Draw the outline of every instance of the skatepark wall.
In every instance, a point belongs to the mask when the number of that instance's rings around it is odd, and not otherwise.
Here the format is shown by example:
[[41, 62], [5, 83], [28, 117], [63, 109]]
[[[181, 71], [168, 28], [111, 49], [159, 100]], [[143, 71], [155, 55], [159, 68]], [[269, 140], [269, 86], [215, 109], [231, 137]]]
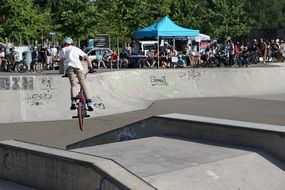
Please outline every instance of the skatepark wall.
[[[109, 72], [105, 72], [94, 74], [89, 74], [86, 79], [90, 90], [94, 109], [95, 111], [91, 113], [91, 117], [95, 117], [120, 113], [144, 109], [151, 105], [155, 100], [185, 98], [235, 96], [277, 94], [285, 93], [285, 67], [267, 67], [265, 68], [242, 68], [180, 69], [148, 69], [120, 70]], [[27, 122], [38, 121], [61, 120], [67, 120], [76, 115], [76, 111], [69, 111], [70, 101], [70, 87], [68, 79], [55, 74], [44, 75], [0, 76], [1, 105], [0, 112], [0, 123]]]
[[133, 174], [117, 163], [110, 159], [83, 154], [47, 147], [37, 145], [13, 140], [9, 140], [0, 142], [0, 157], [2, 161], [0, 164], [0, 177], [6, 179], [43, 190], [108, 190], [128, 190], [132, 189], [141, 190], [153, 190], [157, 189]]

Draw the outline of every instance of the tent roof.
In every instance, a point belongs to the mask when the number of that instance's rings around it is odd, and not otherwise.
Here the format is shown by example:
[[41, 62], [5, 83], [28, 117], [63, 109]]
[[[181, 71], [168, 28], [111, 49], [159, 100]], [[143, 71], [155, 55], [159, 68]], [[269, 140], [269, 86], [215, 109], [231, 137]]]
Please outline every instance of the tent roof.
[[194, 30], [181, 27], [174, 23], [169, 17], [165, 16], [157, 22], [143, 29], [141, 29], [137, 31], [134, 33], [135, 37], [158, 37], [156, 36], [165, 37], [184, 37], [195, 36], [199, 35], [199, 30]]
[[[199, 36], [200, 40], [203, 41], [207, 41], [211, 39], [209, 35], [204, 34], [200, 33]], [[193, 36], [195, 37], [189, 37], [188, 39], [192, 40], [196, 40], [197, 38], [197, 36]]]

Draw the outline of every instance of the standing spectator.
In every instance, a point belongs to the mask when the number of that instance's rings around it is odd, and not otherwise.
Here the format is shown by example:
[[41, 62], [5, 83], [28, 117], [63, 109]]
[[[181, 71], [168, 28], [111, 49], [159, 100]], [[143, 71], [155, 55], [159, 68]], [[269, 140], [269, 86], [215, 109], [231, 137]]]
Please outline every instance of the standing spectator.
[[126, 51], [127, 50], [129, 55], [133, 54], [132, 53], [132, 48], [129, 43], [128, 43], [126, 47]]
[[267, 57], [268, 51], [267, 53], [268, 49], [267, 51], [267, 45], [265, 41], [264, 42], [263, 38], [260, 39], [260, 43], [259, 47], [263, 63], [265, 64], [267, 59]]
[[51, 70], [53, 69], [52, 58], [52, 51], [50, 46], [48, 46], [46, 50], [46, 58], [47, 68]]
[[285, 44], [283, 40], [280, 40], [280, 47], [282, 55], [282, 61], [284, 61], [285, 55]]
[[8, 71], [7, 64], [7, 60], [5, 58], [5, 50], [2, 46], [0, 49], [0, 62], [1, 70], [6, 71]]
[[50, 42], [48, 38], [46, 38], [45, 41], [44, 41], [42, 46], [41, 49], [40, 48], [42, 62], [44, 66], [48, 66], [49, 62], [48, 64], [49, 59], [48, 61], [49, 58], [47, 56], [47, 49], [50, 48]]
[[229, 59], [229, 64], [232, 65], [234, 64], [234, 44], [231, 39], [231, 37], [228, 37], [226, 41], [226, 50], [228, 51], [226, 51], [228, 59]]
[[107, 51], [104, 51], [103, 56], [102, 54], [102, 58], [99, 54], [99, 53], [96, 52], [96, 59], [98, 62], [97, 68], [100, 69], [100, 68], [102, 64], [104, 68], [107, 69], [107, 67], [105, 63], [109, 62], [108, 61], [108, 58], [109, 56]]
[[282, 53], [281, 46], [279, 39], [276, 39], [276, 44], [277, 48], [276, 55], [277, 61], [281, 61], [282, 57]]
[[44, 68], [46, 66], [45, 53], [46, 55], [45, 51], [45, 47], [44, 49], [43, 45], [41, 45], [38, 51], [40, 56], [40, 57], [39, 61], [43, 64]]
[[267, 39], [266, 42], [266, 46], [267, 44], [266, 53], [266, 62], [268, 62], [270, 58], [271, 50], [271, 45], [269, 41]]
[[52, 62], [52, 69], [54, 69], [55, 64], [58, 59], [58, 50], [55, 46], [55, 44], [52, 44], [51, 50]]
[[15, 47], [14, 47], [10, 49], [10, 54], [5, 57], [7, 57], [8, 71], [11, 72], [14, 70], [15, 64], [15, 63], [19, 61], [19, 52], [15, 51]]
[[37, 47], [35, 46], [33, 49], [32, 54], [31, 52], [32, 59], [30, 71], [34, 72], [34, 70], [35, 64], [39, 62], [41, 58], [40, 59], [40, 54]]
[[5, 58], [7, 59], [6, 55], [7, 56], [11, 53], [10, 50], [10, 49], [14, 47], [12, 43], [10, 43], [8, 38], [6, 36], [4, 39], [4, 44]]

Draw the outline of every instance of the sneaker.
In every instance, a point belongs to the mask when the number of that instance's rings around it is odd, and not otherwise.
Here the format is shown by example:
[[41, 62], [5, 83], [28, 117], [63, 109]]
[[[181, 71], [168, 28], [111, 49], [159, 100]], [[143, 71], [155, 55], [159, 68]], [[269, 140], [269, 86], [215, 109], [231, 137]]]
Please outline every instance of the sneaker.
[[76, 104], [71, 104], [71, 105], [70, 109], [73, 110], [77, 109], [76, 108]]
[[93, 111], [93, 109], [91, 105], [92, 105], [92, 103], [91, 99], [87, 99], [86, 102], [88, 110], [89, 111]]

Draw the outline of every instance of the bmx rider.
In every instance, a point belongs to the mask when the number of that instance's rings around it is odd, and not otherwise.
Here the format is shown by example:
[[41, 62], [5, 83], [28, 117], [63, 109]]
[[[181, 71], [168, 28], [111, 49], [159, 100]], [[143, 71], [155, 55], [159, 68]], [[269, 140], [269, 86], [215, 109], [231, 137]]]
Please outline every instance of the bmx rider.
[[61, 60], [64, 64], [64, 68], [66, 68], [65, 73], [68, 77], [70, 82], [71, 88], [71, 105], [70, 109], [75, 111], [76, 107], [76, 94], [77, 96], [76, 86], [77, 84], [76, 75], [85, 95], [88, 109], [88, 111], [93, 111], [92, 104], [87, 86], [86, 84], [83, 66], [81, 62], [80, 57], [87, 61], [89, 73], [91, 73], [95, 72], [92, 67], [92, 64], [89, 58], [85, 52], [84, 52], [79, 48], [75, 46], [73, 40], [69, 37], [65, 37], [62, 42], [63, 47], [59, 55]]

